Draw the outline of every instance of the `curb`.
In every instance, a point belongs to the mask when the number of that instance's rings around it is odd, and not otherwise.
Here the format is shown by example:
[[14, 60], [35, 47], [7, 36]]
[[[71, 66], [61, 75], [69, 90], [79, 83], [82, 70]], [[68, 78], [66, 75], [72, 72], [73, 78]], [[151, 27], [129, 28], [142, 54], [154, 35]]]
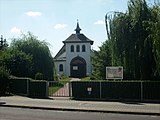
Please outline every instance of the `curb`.
[[6, 102], [0, 102], [0, 105], [6, 104]]
[[50, 108], [48, 107], [44, 107], [30, 106], [26, 106], [12, 105], [0, 104], [0, 106], [5, 107], [20, 108], [34, 109], [47, 110], [51, 110], [66, 111], [70, 111], [85, 112], [94, 112], [105, 113], [109, 113], [122, 114], [126, 114], [141, 115], [153, 115], [160, 116], [160, 113], [156, 113], [142, 112], [136, 112], [122, 111], [116, 111], [104, 110], [100, 110], [86, 109], [82, 109], [76, 108], [78, 109], [74, 108], [76, 109], [72, 108], [52, 108], [54, 107]]

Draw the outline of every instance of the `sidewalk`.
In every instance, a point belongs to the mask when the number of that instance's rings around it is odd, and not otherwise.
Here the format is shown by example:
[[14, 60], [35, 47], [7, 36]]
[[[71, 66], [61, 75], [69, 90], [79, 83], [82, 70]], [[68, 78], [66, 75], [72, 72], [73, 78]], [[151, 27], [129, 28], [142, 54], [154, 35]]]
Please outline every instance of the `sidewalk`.
[[[54, 110], [58, 110], [77, 111], [98, 112], [115, 113], [119, 113], [134, 114], [153, 115], [160, 115], [160, 104], [148, 103], [143, 103], [135, 104], [131, 103], [113, 102], [106, 102], [100, 101], [102, 102], [96, 101], [79, 101], [63, 99], [35, 99], [26, 97], [16, 96], [11, 96], [9, 97], [0, 97], [0, 106], [9, 107], [13, 107], [28, 108], [35, 109]], [[6, 104], [3, 103], [5, 102]], [[2, 103], [4, 104], [1, 104]]]

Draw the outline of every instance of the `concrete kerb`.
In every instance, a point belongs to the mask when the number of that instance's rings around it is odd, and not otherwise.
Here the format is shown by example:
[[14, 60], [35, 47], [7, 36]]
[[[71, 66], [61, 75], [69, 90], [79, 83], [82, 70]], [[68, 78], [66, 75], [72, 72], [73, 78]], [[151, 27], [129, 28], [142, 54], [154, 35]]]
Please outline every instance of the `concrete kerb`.
[[160, 116], [160, 113], [156, 113], [142, 112], [135, 112], [131, 111], [133, 112], [127, 111], [117, 111], [103, 110], [99, 110], [93, 109], [95, 110], [91, 109], [85, 109], [75, 108], [77, 109], [73, 108], [65, 108], [51, 107], [45, 107], [31, 106], [14, 105], [8, 105], [4, 103], [5, 104], [0, 104], [0, 106], [5, 107], [21, 108], [32, 109], [48, 110], [52, 110], [63, 111], [73, 111], [77, 112], [75, 111], [80, 112], [94, 112], [105, 113], [109, 113], [122, 114], [126, 114], [141, 115], [153, 115]]
[[1, 102], [0, 100], [0, 105], [6, 104], [6, 102]]
[[0, 105], [6, 104], [6, 102], [1, 101], [1, 95], [0, 97]]
[[54, 98], [50, 99], [45, 99], [31, 98], [19, 96], [12, 96], [10, 97], [4, 97], [0, 98], [0, 106], [7, 107], [11, 107], [24, 108], [33, 109], [50, 110], [69, 111], [74, 111], [89, 112], [93, 112], [112, 113], [130, 114], [145, 115], [156, 115], [160, 116], [160, 104], [158, 103], [144, 103], [140, 104], [130, 103], [115, 102], [107, 101], [109, 102], [87, 101], [83, 101], [67, 99], [58, 99]]

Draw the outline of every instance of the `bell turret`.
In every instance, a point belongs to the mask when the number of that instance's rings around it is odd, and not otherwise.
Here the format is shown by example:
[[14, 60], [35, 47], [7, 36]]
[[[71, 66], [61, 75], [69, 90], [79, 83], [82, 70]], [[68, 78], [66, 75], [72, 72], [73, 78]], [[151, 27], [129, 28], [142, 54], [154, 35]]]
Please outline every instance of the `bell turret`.
[[76, 34], [80, 34], [81, 28], [79, 27], [79, 23], [77, 19], [77, 26], [75, 30], [76, 32]]

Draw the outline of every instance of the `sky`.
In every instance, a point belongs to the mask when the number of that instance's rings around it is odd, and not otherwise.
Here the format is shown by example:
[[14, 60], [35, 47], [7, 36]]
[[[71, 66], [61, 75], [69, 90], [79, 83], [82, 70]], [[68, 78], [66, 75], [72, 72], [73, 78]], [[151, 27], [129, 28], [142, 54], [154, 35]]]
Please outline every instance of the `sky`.
[[81, 31], [85, 36], [94, 41], [92, 49], [97, 50], [107, 38], [106, 30], [105, 25], [105, 21], [104, 23], [106, 13], [113, 11], [126, 12], [127, 8], [127, 4], [128, 0], [0, 0], [0, 35], [7, 39], [7, 41], [10, 45], [11, 38], [15, 37], [19, 37], [21, 33], [26, 33], [29, 31], [34, 35], [38, 37], [39, 40], [45, 40], [49, 45], [50, 50], [53, 57], [54, 57], [63, 45], [62, 41], [68, 38], [71, 34], [75, 33], [76, 24], [78, 19]]

